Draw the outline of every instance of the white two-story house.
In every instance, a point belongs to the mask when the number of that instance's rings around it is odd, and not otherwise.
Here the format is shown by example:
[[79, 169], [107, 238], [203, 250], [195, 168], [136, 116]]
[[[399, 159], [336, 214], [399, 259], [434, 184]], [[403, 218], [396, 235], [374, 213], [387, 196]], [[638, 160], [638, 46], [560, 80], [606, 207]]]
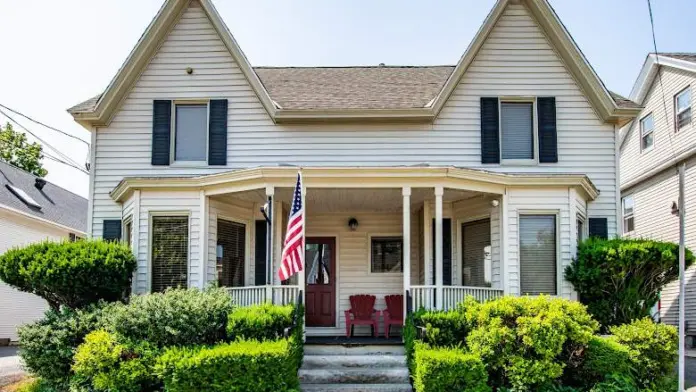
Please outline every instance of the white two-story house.
[[[696, 250], [696, 215], [694, 215], [696, 198], [696, 119], [691, 117], [696, 100], [696, 53], [662, 53], [648, 55], [631, 92], [631, 99], [645, 107], [636, 119], [621, 130], [620, 143], [620, 152], [623, 234], [628, 237], [650, 238], [679, 243], [679, 217], [673, 213], [672, 204], [678, 202], [678, 165], [686, 163], [685, 178], [685, 242], [688, 249]], [[696, 268], [691, 267], [686, 273], [686, 308], [687, 334], [696, 336]], [[664, 322], [676, 325], [678, 320], [678, 282], [673, 282], [663, 290], [660, 303], [660, 316]]]
[[[383, 309], [386, 294], [408, 294], [414, 307], [451, 308], [467, 294], [484, 297], [546, 293], [574, 299], [574, 290], [562, 274], [575, 255], [577, 242], [587, 235], [612, 236], [619, 234], [618, 129], [640, 112], [637, 104], [608, 92], [546, 0], [498, 0], [460, 61], [455, 66], [293, 67], [252, 67], [210, 0], [168, 0], [164, 4], [104, 93], [68, 110], [77, 121], [92, 132], [92, 167], [90, 175], [89, 231], [92, 236], [129, 241], [139, 262], [132, 290], [139, 293], [162, 290], [172, 286], [205, 287], [213, 283], [228, 287], [239, 303], [292, 300], [300, 290], [305, 294], [307, 334], [341, 334], [351, 294], [376, 295], [378, 309]], [[280, 283], [276, 272], [297, 171], [303, 172], [306, 203], [306, 262], [304, 278]], [[272, 213], [269, 226], [260, 210], [268, 203]]]

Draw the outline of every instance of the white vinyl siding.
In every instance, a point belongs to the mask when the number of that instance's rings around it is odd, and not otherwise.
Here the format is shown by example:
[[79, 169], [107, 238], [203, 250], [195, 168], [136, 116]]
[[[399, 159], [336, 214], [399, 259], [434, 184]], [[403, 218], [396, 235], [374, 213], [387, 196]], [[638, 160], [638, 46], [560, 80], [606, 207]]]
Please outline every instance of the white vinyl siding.
[[[433, 124], [274, 124], [263, 108], [244, 76], [198, 4], [193, 1], [127, 95], [110, 125], [96, 131], [92, 227], [94, 236], [101, 237], [103, 220], [121, 217], [121, 207], [111, 200], [109, 193], [124, 177], [188, 176], [283, 163], [306, 166], [397, 166], [423, 163], [480, 168], [480, 96], [556, 96], [559, 162], [555, 164], [486, 166], [487, 170], [515, 173], [565, 173], [586, 174], [600, 190], [599, 198], [588, 205], [588, 216], [608, 217], [609, 235], [616, 233], [616, 170], [614, 156], [614, 127], [599, 120], [581, 90], [524, 5], [512, 3], [505, 11], [440, 114]], [[152, 167], [151, 162], [152, 104], [153, 99], [208, 99], [212, 97], [229, 99], [227, 166], [213, 167]], [[196, 279], [197, 251], [191, 249], [191, 282]], [[192, 75], [185, 74], [186, 66], [195, 69]], [[146, 224], [147, 219], [140, 219], [140, 225]]]
[[533, 117], [533, 103], [529, 102], [500, 102], [500, 109], [501, 152], [503, 161], [508, 160], [533, 160], [535, 156]]

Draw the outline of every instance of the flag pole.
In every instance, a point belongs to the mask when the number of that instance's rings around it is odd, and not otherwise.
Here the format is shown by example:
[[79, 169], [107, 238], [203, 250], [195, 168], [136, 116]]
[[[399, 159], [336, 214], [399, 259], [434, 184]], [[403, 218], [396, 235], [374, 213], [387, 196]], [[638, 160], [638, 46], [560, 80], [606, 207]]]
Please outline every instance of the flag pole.
[[[306, 264], [306, 236], [305, 238], [307, 221], [306, 220], [306, 189], [303, 177], [302, 176], [302, 172], [301, 168], [299, 172], [301, 187], [302, 218], [303, 223], [302, 226], [302, 240], [301, 251], [303, 256], [301, 257], [302, 263], [302, 267], [298, 274], [298, 284], [301, 295], [299, 299], [303, 302], [306, 296], [305, 291], [306, 270], [305, 272]], [[303, 342], [306, 340], [304, 324], [302, 327], [302, 338]]]

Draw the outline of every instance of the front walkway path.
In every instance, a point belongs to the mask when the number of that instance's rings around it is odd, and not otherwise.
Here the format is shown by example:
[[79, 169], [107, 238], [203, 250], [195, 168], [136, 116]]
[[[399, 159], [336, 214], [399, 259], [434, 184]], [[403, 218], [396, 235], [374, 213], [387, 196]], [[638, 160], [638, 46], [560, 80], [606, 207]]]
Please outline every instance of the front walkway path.
[[20, 359], [17, 353], [17, 346], [10, 346], [8, 347], [0, 347], [0, 387], [14, 382], [23, 377], [24, 377], [25, 373], [21, 365]]

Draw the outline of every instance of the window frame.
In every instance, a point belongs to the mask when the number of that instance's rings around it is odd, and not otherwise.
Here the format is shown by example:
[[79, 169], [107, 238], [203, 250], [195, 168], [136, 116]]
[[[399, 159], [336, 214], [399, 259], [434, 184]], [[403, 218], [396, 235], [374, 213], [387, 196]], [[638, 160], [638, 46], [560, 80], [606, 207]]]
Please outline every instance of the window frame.
[[[543, 215], [555, 217], [555, 230], [556, 282], [556, 295], [546, 294], [543, 294], [551, 296], [558, 297], [562, 296], [563, 283], [564, 279], [563, 274], [564, 269], [562, 262], [560, 229], [561, 223], [560, 221], [561, 217], [560, 210], [518, 210], [517, 219], [517, 227], [520, 227], [522, 216], [536, 216]], [[522, 293], [522, 278], [521, 271], [522, 267], [521, 236], [518, 231], [517, 239], [519, 272], [519, 295], [528, 295], [533, 296], [535, 295], [526, 294]]]
[[[176, 100], [172, 100], [171, 106], [170, 137], [170, 166], [191, 167], [199, 167], [208, 166], [209, 152], [209, 138], [210, 116], [210, 99], [180, 99]], [[176, 127], [177, 123], [176, 108], [180, 105], [195, 105], [206, 106], [205, 144], [205, 159], [200, 161], [190, 161], [176, 160]]]
[[[122, 228], [122, 232], [121, 237], [123, 242], [127, 244], [133, 250], [133, 243], [134, 238], [132, 238], [133, 232], [133, 215], [129, 215], [123, 219]], [[131, 230], [130, 236], [128, 234], [128, 227], [130, 224]]]
[[186, 217], [187, 219], [188, 230], [187, 249], [187, 288], [191, 288], [191, 275], [190, 271], [191, 265], [191, 229], [192, 227], [191, 210], [158, 210], [156, 211], [150, 211], [148, 215], [148, 251], [147, 255], [148, 271], [147, 285], [148, 293], [152, 293], [153, 261], [152, 255], [153, 241], [153, 217]]
[[[248, 220], [231, 215], [219, 214], [215, 214], [216, 234], [217, 232], [217, 223], [220, 219], [236, 223], [245, 225], [245, 245], [244, 254], [245, 252], [244, 261], [244, 287], [255, 285], [254, 284], [248, 285], [248, 279], [251, 279], [250, 276], [253, 278], [250, 273], [252, 271], [251, 262], [252, 243], [251, 223], [255, 222], [252, 220]], [[215, 253], [214, 255], [216, 268], [214, 281], [218, 282], [217, 269], [217, 236], [216, 241]]]
[[[684, 88], [674, 95], [673, 99], [674, 105], [674, 122], [675, 132], [679, 132], [683, 128], [691, 126], [693, 119], [693, 113], [691, 101], [691, 86], [689, 85]], [[689, 98], [688, 106], [680, 111], [678, 108], [678, 97], [688, 92], [690, 100]], [[688, 110], [690, 111], [689, 122], [683, 126], [679, 126], [678, 115]]]
[[[499, 147], [500, 157], [500, 165], [516, 166], [539, 165], [539, 144], [538, 125], [537, 102], [537, 96], [502, 96], [498, 98]], [[502, 105], [505, 103], [532, 103], [532, 138], [533, 158], [529, 159], [507, 159], [503, 158], [503, 140], [502, 117]]]
[[[622, 227], [622, 234], [630, 234], [635, 232], [635, 200], [632, 194], [625, 196], [621, 198], [621, 205]], [[630, 199], [632, 202], [632, 211], [630, 214], [626, 214], [626, 209], [625, 207], [626, 199]], [[627, 232], [627, 222], [626, 224], [627, 219], [633, 219], [633, 229]]]
[[[655, 119], [652, 111], [639, 120], [639, 131], [640, 139], [639, 137], [640, 153], [646, 153], [652, 151], [654, 147], [655, 143]], [[652, 134], [652, 144], [648, 147], [644, 147], [643, 139], [646, 135], [644, 133], [644, 129], [643, 125], [645, 120], [649, 118], [649, 116], [652, 120], [652, 128], [648, 134]]]
[[584, 214], [578, 213], [576, 216], [576, 243], [579, 244], [588, 238], [587, 227], [587, 220]]
[[[374, 233], [368, 234], [367, 249], [368, 256], [367, 259], [367, 269], [368, 275], [387, 276], [403, 276], [404, 262], [404, 254], [403, 250], [404, 245], [403, 238], [403, 233]], [[372, 245], [374, 239], [399, 239], [401, 242], [401, 247], [402, 251], [401, 256], [401, 272], [386, 272], [372, 271]]]

